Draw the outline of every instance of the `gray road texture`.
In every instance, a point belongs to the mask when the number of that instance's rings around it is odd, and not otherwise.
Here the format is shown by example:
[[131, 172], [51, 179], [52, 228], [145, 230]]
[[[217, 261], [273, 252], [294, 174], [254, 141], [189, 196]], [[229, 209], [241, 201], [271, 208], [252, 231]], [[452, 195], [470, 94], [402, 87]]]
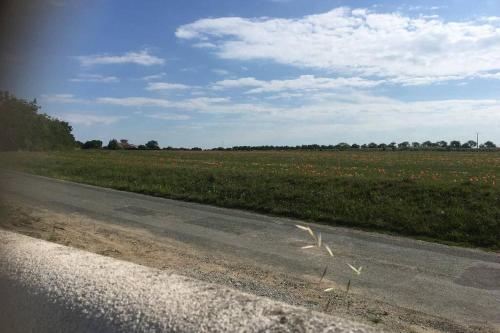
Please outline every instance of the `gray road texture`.
[[466, 324], [486, 324], [500, 327], [500, 255], [477, 250], [454, 247], [397, 237], [309, 223], [304, 223], [289, 219], [272, 217], [241, 211], [152, 197], [18, 173], [5, 173], [0, 176], [0, 187], [5, 195], [12, 195], [59, 212], [77, 213], [118, 224], [146, 228], [165, 236], [219, 250], [229, 251], [243, 258], [249, 258], [291, 273], [317, 275], [322, 268], [332, 263], [331, 258], [320, 253], [301, 249], [308, 237], [294, 226], [298, 223], [307, 225], [322, 233], [323, 240], [330, 245], [335, 255], [331, 280], [343, 286], [353, 273], [346, 264], [363, 267], [363, 273], [354, 280], [358, 291], [392, 304], [443, 317], [456, 322]]
[[352, 322], [226, 288], [159, 270], [122, 261], [9, 232], [0, 230], [0, 331], [12, 333], [37, 332], [43, 333], [90, 332], [94, 333], [143, 332], [319, 332], [344, 333], [368, 333], [376, 330]]

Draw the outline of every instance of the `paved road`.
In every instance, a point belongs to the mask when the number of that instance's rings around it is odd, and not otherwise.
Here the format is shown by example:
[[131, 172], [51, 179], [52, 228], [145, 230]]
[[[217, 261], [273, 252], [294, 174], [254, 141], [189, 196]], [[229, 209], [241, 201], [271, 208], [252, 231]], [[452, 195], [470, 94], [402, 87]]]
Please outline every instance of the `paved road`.
[[[0, 176], [0, 188], [3, 192], [56, 211], [81, 214], [118, 224], [144, 227], [166, 236], [216, 249], [220, 249], [295, 273], [318, 275], [318, 269], [331, 262], [329, 257], [313, 251], [300, 250], [300, 246], [307, 237], [294, 226], [298, 221], [233, 210], [146, 196], [18, 173], [5, 173]], [[363, 266], [363, 273], [356, 282], [356, 286], [364, 292], [393, 304], [437, 315], [457, 322], [500, 325], [500, 255], [389, 236], [321, 225], [307, 224], [322, 233], [324, 241], [330, 244], [336, 255], [335, 265], [338, 269], [332, 279], [344, 285], [351, 273], [345, 264], [350, 263], [356, 266]]]

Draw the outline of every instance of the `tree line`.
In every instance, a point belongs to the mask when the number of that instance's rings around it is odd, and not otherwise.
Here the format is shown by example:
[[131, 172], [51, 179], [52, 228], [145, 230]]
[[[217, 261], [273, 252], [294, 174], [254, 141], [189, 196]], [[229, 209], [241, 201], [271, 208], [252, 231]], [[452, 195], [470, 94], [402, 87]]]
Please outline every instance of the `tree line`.
[[[84, 142], [76, 141], [72, 133], [72, 127], [66, 122], [39, 112], [41, 109], [36, 100], [28, 101], [17, 98], [7, 92], [0, 91], [0, 150], [4, 151], [15, 150], [55, 150], [79, 148], [84, 149], [135, 150], [184, 150], [201, 151], [200, 147], [188, 148], [179, 148], [169, 147], [161, 148], [156, 140], [150, 140], [144, 144], [136, 145], [132, 144], [126, 139], [117, 140], [112, 138], [105, 147], [101, 140], [91, 140]], [[349, 144], [344, 142], [334, 145], [321, 145], [315, 144], [307, 145], [285, 146], [264, 145], [258, 146], [235, 146], [230, 148], [218, 147], [208, 150], [225, 151], [281, 150], [357, 150], [361, 149], [378, 150], [469, 150], [475, 148], [486, 150], [498, 149], [496, 145], [491, 140], [480, 144], [472, 140], [463, 143], [457, 140], [447, 141], [442, 140], [435, 142], [428, 141], [420, 142], [411, 142], [406, 141], [398, 143], [394, 142], [388, 143]]]
[[[411, 142], [406, 141], [399, 143], [392, 142], [388, 144], [382, 143], [355, 144], [341, 143], [334, 145], [321, 145], [315, 144], [307, 145], [285, 146], [264, 145], [258, 146], [244, 146], [222, 147], [211, 148], [205, 150], [220, 151], [260, 151], [283, 150], [380, 150], [384, 151], [391, 150], [470, 150], [476, 148], [483, 150], [492, 150], [498, 148], [491, 140], [478, 145], [475, 141], [472, 140], [462, 143], [458, 140], [448, 141], [439, 141], [437, 142], [425, 141], [421, 143], [417, 142]], [[99, 140], [91, 140], [84, 143], [79, 142], [81, 149], [135, 150], [169, 150], [192, 151], [201, 151], [204, 149], [197, 147], [189, 148], [181, 147], [177, 148], [172, 146], [161, 148], [156, 140], [151, 140], [143, 145], [137, 145], [131, 144], [125, 139], [117, 140], [112, 138], [106, 146], [103, 146], [103, 142]]]
[[78, 141], [77, 144], [81, 149], [97, 149], [120, 150], [157, 150], [161, 149], [157, 141], [155, 140], [151, 140], [145, 143], [146, 144], [136, 145], [129, 143], [127, 139], [122, 139], [118, 141], [117, 139], [111, 139], [106, 146], [103, 146], [103, 142], [100, 140], [90, 140], [83, 143], [83, 142]]
[[19, 99], [7, 92], [0, 91], [0, 151], [30, 150], [54, 150], [67, 149], [76, 147], [76, 142], [72, 133], [72, 128], [68, 123], [49, 116], [40, 112], [41, 107], [38, 105], [36, 100], [30, 101]]
[[263, 146], [237, 146], [230, 148], [225, 148], [221, 147], [211, 149], [213, 150], [232, 150], [237, 151], [260, 150], [358, 150], [362, 149], [375, 150], [454, 150], [467, 150], [477, 148], [485, 150], [496, 149], [497, 147], [495, 143], [491, 141], [487, 141], [478, 145], [478, 143], [472, 140], [462, 143], [456, 139], [449, 142], [443, 140], [436, 142], [427, 141], [421, 142], [411, 142], [405, 141], [400, 143], [392, 142], [388, 144], [384, 143], [376, 143], [372, 142], [367, 144], [359, 144], [355, 143], [351, 144], [345, 143], [341, 143], [334, 145], [321, 145], [315, 144], [307, 145], [285, 146], [261, 145]]

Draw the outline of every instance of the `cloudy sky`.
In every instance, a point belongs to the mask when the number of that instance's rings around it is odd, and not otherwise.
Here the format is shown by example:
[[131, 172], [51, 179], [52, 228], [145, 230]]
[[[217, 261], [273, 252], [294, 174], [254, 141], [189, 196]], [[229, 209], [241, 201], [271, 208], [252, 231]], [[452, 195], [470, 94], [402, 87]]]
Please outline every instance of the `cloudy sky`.
[[406, 1], [275, 0], [133, 1], [124, 0], [94, 1], [45, 0], [33, 10], [38, 12], [29, 31], [15, 31], [25, 40], [2, 50], [3, 63], [9, 64], [10, 76], [0, 87], [27, 99], [36, 97], [46, 113], [70, 121], [78, 140], [126, 138], [136, 144], [155, 138], [163, 146], [203, 147], [271, 144], [276, 145], [354, 143], [374, 142], [473, 139], [478, 131], [482, 140], [500, 141], [500, 2], [492, 0]]

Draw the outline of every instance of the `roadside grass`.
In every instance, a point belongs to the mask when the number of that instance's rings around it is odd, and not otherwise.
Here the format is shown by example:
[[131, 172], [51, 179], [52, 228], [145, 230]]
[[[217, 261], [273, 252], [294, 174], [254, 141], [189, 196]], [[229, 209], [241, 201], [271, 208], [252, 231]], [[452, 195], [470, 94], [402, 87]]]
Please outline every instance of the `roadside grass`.
[[453, 244], [480, 247], [495, 250], [500, 250], [500, 189], [497, 183], [500, 179], [500, 152], [451, 152], [419, 151], [387, 152], [351, 151], [326, 152], [319, 151], [263, 152], [117, 151], [73, 151], [69, 152], [34, 152], [0, 153], [0, 165], [8, 168], [56, 178], [175, 199], [205, 203], [313, 221], [409, 236]]
[[[335, 256], [329, 245], [322, 241], [322, 237], [320, 232], [315, 233], [310, 227], [296, 224], [296, 227], [301, 230], [307, 232], [314, 243], [315, 244], [302, 246], [301, 249], [306, 250], [316, 248], [323, 252], [329, 255], [330, 258], [334, 258]], [[360, 275], [362, 270], [362, 266], [356, 268], [347, 262], [347, 266], [358, 276]], [[346, 286], [346, 295], [347, 307], [349, 307], [349, 302], [348, 295], [351, 285], [351, 279], [349, 279]], [[328, 271], [329, 265], [326, 265], [320, 278], [318, 284], [322, 282]], [[327, 301], [325, 305], [324, 312], [328, 311], [330, 304], [332, 301], [332, 297], [327, 297]], [[329, 287], [325, 289], [324, 288], [323, 293], [329, 293], [334, 291], [337, 289], [334, 287]]]

